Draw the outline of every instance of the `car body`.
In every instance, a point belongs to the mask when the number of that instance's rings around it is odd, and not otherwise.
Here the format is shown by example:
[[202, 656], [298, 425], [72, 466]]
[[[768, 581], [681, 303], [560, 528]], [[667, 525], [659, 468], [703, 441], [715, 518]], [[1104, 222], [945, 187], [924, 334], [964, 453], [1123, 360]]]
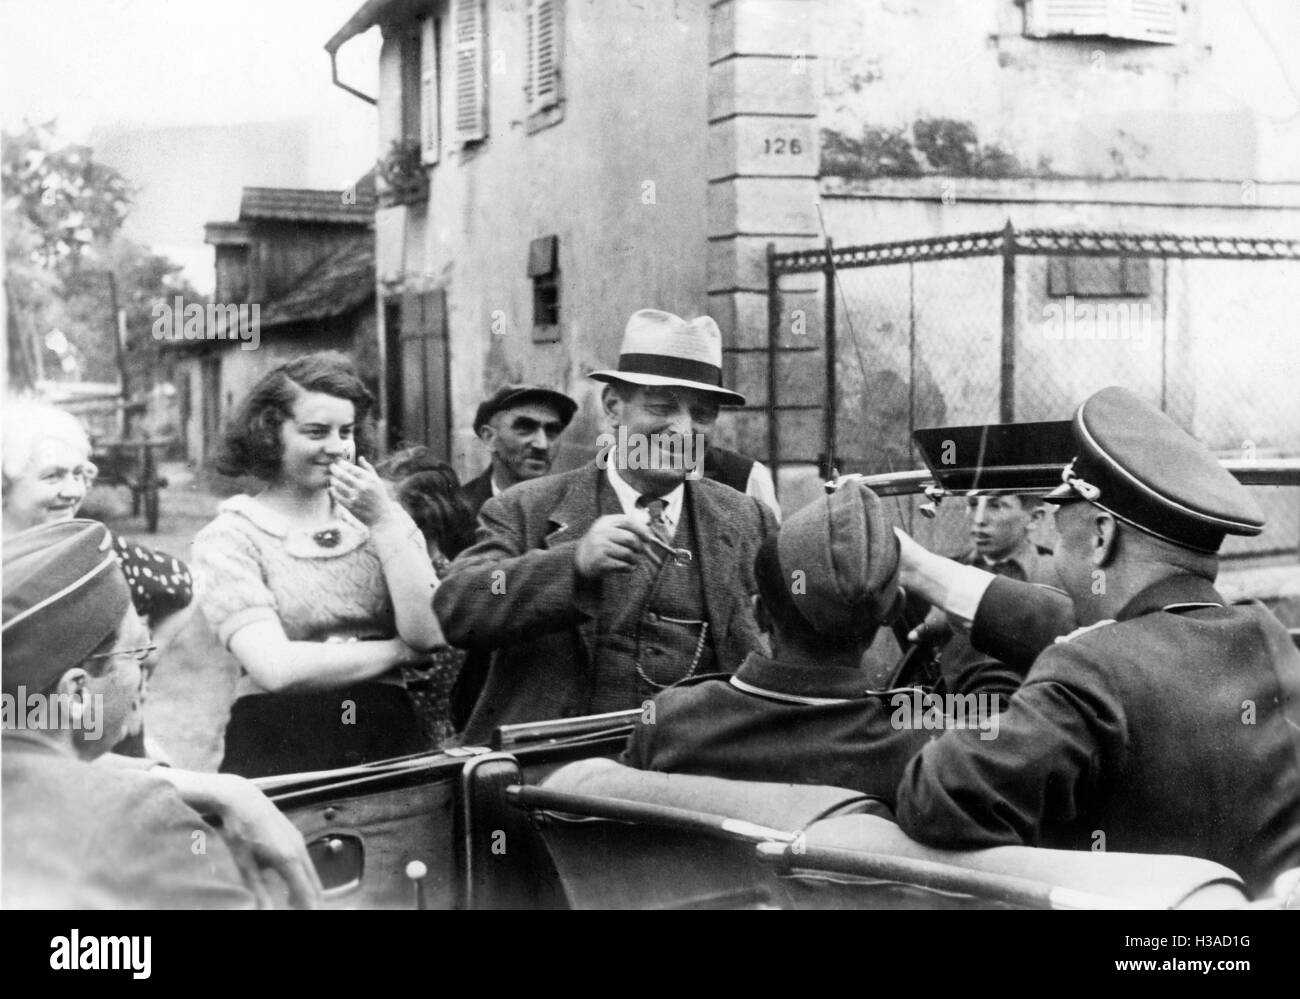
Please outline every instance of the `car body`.
[[[639, 712], [627, 712], [553, 720], [498, 728], [491, 746], [465, 747], [329, 772], [262, 778], [259, 783], [302, 831], [326, 888], [327, 905], [343, 908], [584, 908], [635, 907], [1030, 908], [1300, 906], [1300, 876], [1291, 896], [1250, 901], [1233, 871], [1197, 858], [1004, 847], [966, 853], [925, 848], [905, 837], [878, 802], [844, 789], [757, 783], [635, 771], [615, 763]], [[1223, 462], [1244, 484], [1300, 488], [1300, 460]], [[945, 490], [929, 470], [860, 478], [882, 496], [923, 493], [936, 503]], [[1275, 608], [1284, 620], [1300, 620], [1300, 586], [1288, 606]]]

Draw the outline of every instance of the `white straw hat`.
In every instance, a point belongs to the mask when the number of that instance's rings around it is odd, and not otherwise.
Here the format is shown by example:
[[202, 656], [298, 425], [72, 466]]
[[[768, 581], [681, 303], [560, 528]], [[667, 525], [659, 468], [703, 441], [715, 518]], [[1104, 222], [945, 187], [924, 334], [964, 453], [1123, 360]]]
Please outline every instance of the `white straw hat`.
[[711, 317], [703, 316], [687, 321], [676, 315], [659, 310], [643, 309], [633, 314], [627, 324], [621, 348], [618, 369], [592, 372], [590, 378], [606, 382], [619, 381], [648, 386], [682, 386], [713, 394], [724, 405], [743, 406], [746, 402], [742, 395], [722, 387], [722, 340], [719, 328]]

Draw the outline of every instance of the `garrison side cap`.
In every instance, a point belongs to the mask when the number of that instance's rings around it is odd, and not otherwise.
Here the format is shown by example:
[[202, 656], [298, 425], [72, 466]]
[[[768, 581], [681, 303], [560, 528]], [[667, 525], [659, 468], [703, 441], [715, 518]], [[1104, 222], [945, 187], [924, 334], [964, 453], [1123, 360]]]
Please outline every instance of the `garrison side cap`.
[[952, 493], [979, 491], [1015, 493], [1045, 493], [1060, 485], [1062, 469], [1076, 453], [1071, 421], [1063, 420], [997, 425], [982, 425], [919, 429], [912, 436], [937, 484]]
[[1050, 502], [1083, 499], [1148, 533], [1177, 545], [1206, 553], [1216, 553], [1227, 534], [1254, 536], [1262, 532], [1265, 518], [1253, 496], [1218, 461], [1206, 447], [1175, 424], [1167, 415], [1125, 388], [1109, 386], [1082, 402], [1073, 420], [1077, 454], [1062, 473], [1063, 484], [1045, 498]]

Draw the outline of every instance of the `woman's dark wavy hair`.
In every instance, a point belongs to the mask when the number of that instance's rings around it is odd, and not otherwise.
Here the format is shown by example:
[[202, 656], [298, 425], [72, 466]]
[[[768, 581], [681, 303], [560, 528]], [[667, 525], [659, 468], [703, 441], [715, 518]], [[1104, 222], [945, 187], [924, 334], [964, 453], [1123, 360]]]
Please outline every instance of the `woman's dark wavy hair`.
[[418, 526], [427, 541], [434, 541], [444, 556], [452, 559], [474, 541], [475, 518], [469, 506], [460, 494], [461, 484], [454, 470], [447, 464], [438, 460], [428, 447], [412, 446], [393, 453], [375, 469], [383, 479], [393, 483], [396, 497]]
[[226, 428], [222, 448], [215, 464], [218, 471], [229, 476], [249, 475], [269, 481], [280, 472], [282, 458], [281, 427], [292, 415], [293, 404], [302, 392], [320, 393], [351, 401], [355, 410], [354, 435], [357, 455], [371, 458], [375, 453], [374, 398], [358, 376], [349, 358], [335, 351], [322, 351], [301, 356], [274, 369], [260, 379], [240, 405]]

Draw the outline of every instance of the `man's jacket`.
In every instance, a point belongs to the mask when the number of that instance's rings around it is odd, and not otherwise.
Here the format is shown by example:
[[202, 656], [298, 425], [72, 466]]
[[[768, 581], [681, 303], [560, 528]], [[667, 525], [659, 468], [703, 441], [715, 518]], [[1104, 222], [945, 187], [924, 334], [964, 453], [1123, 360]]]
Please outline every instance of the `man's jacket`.
[[[479, 540], [457, 558], [435, 594], [434, 606], [449, 642], [460, 647], [493, 649], [487, 682], [462, 736], [462, 742], [484, 744], [498, 725], [587, 714], [593, 693], [594, 661], [602, 602], [619, 599], [621, 581], [616, 573], [594, 581], [581, 578], [574, 567], [577, 544], [601, 513], [600, 484], [607, 473], [592, 463], [569, 472], [524, 482], [487, 501], [480, 511]], [[702, 479], [686, 481], [686, 498], [699, 540], [697, 553], [707, 605], [703, 610], [718, 668], [733, 672], [750, 652], [764, 648], [751, 607], [754, 557], [763, 538], [776, 528], [774, 517], [760, 502], [719, 483]]]

